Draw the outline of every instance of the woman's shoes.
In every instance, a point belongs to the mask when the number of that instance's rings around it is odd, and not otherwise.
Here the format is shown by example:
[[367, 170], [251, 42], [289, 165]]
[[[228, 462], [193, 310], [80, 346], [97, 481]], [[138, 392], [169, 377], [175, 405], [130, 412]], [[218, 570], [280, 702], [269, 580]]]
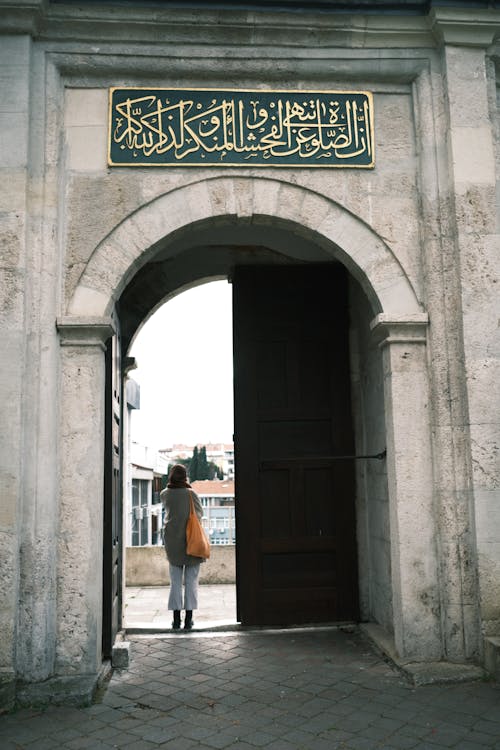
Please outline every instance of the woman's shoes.
[[[184, 630], [192, 630], [194, 623], [192, 618], [193, 616], [193, 610], [186, 610], [184, 625]], [[172, 630], [179, 630], [181, 626], [181, 614], [180, 610], [174, 610], [173, 613]]]
[[172, 629], [175, 630], [181, 629], [180, 628], [181, 623], [180, 610], [174, 610], [173, 614]]

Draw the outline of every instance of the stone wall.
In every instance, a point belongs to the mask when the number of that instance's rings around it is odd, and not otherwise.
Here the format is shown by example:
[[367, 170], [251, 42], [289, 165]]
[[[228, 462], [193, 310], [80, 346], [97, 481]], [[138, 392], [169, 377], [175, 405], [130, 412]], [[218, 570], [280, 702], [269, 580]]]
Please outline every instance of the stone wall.
[[[0, 71], [5, 94], [0, 102], [1, 221], [0, 314], [2, 345], [0, 388], [4, 429], [0, 433], [0, 632], [0, 701], [8, 703], [15, 680], [46, 684], [52, 677], [95, 676], [101, 667], [102, 587], [104, 345], [117, 302], [127, 343], [157, 305], [185, 288], [211, 278], [229, 276], [243, 244], [248, 255], [264, 245], [280, 262], [342, 262], [364, 293], [351, 296], [356, 443], [360, 450], [379, 450], [386, 437], [387, 462], [358, 467], [357, 505], [362, 614], [393, 631], [400, 654], [415, 659], [481, 660], [483, 634], [500, 634], [500, 414], [499, 108], [500, 14], [497, 10], [435, 5], [427, 16], [205, 11], [59, 4], [0, 0]], [[374, 170], [268, 169], [247, 165], [231, 168], [109, 168], [107, 163], [108, 89], [113, 86], [326, 90], [372, 90], [375, 108], [376, 165]], [[224, 575], [235, 569], [225, 560]], [[125, 296], [136, 282], [132, 301]]]
[[[167, 560], [163, 547], [151, 546], [144, 546], [140, 547], [127, 547], [125, 551], [125, 586], [164, 586], [170, 583]], [[201, 565], [200, 576], [200, 584], [234, 584], [236, 580], [235, 559], [235, 547], [231, 545], [211, 546], [211, 557]]]
[[[360, 606], [361, 620], [378, 622], [389, 632], [393, 632], [390, 523], [386, 459], [356, 460], [356, 506], [359, 559]], [[373, 455], [384, 451], [387, 447], [384, 425], [384, 398], [381, 353], [370, 332], [371, 309], [365, 296], [357, 284], [352, 283], [350, 290], [352, 394], [357, 455]]]

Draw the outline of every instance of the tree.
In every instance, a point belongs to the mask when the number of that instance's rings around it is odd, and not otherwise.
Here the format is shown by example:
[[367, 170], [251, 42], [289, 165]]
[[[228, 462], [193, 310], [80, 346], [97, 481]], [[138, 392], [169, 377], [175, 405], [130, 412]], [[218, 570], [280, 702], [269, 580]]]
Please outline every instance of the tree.
[[[216, 477], [223, 480], [223, 472], [214, 462], [208, 461], [206, 453], [206, 446], [199, 447], [195, 446], [192, 457], [188, 459], [179, 459], [178, 462], [186, 466], [186, 470], [190, 481], [205, 480], [212, 480]], [[171, 466], [168, 467], [170, 471]]]
[[199, 479], [199, 455], [198, 448], [196, 445], [194, 448], [192, 457], [190, 461], [189, 468], [189, 477], [190, 481], [194, 481]]
[[214, 480], [217, 476], [217, 479], [222, 479], [221, 471], [217, 464], [216, 465], [213, 461], [209, 461], [208, 464], [208, 479], [210, 480]]
[[201, 480], [205, 480], [209, 478], [209, 467], [207, 459], [206, 451], [206, 447], [202, 446], [199, 452], [198, 463], [198, 472], [197, 479]]

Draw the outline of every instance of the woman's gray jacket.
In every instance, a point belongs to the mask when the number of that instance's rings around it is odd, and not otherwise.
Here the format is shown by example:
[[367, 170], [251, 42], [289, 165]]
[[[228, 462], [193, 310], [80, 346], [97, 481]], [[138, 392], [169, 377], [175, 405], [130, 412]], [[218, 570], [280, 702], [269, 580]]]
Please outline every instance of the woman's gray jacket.
[[186, 555], [186, 525], [190, 512], [190, 492], [192, 496], [195, 513], [201, 520], [203, 513], [201, 503], [196, 493], [188, 488], [167, 488], [161, 492], [160, 498], [166, 512], [163, 531], [164, 545], [169, 563], [178, 566], [199, 564], [203, 558]]

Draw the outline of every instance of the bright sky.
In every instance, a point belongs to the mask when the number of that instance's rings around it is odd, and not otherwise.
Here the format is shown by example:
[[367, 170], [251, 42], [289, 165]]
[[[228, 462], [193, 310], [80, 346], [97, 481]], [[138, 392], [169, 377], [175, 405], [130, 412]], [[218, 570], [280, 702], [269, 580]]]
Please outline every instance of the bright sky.
[[129, 375], [141, 385], [141, 409], [132, 412], [131, 439], [143, 445], [159, 448], [169, 447], [174, 443], [189, 444], [232, 441], [233, 429], [232, 296], [232, 286], [226, 281], [217, 281], [202, 285], [179, 295], [162, 306], [146, 323], [140, 331], [130, 353], [136, 358], [138, 367]]

